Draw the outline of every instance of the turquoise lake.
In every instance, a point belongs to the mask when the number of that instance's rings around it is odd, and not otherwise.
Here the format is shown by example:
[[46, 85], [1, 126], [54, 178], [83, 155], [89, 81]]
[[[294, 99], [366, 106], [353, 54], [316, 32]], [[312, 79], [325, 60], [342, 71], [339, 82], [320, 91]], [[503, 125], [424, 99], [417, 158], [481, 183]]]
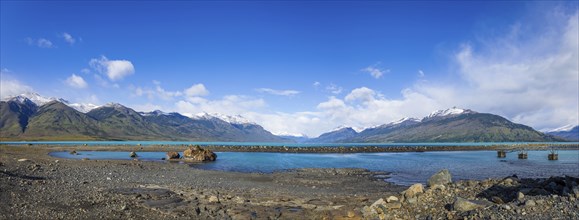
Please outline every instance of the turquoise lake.
[[504, 145], [514, 145], [537, 144], [553, 145], [570, 144], [579, 145], [579, 142], [486, 142], [464, 143], [304, 143], [254, 142], [201, 142], [179, 141], [20, 141], [16, 142], [0, 142], [0, 144], [15, 145], [33, 144], [34, 145], [85, 145], [92, 146], [97, 145], [102, 146], [111, 145], [121, 145], [134, 146], [139, 145], [143, 146], [160, 145], [189, 145], [212, 146], [275, 146], [298, 147], [338, 147], [342, 146], [346, 147], [365, 146], [390, 147], [393, 146], [481, 146]]
[[[579, 150], [560, 150], [559, 155], [559, 160], [553, 161], [547, 160], [548, 151], [528, 151], [528, 160], [517, 159], [517, 152], [509, 152], [506, 158], [497, 158], [497, 151], [458, 151], [424, 152], [384, 153], [351, 153], [347, 154], [321, 153], [312, 154], [308, 153], [267, 153], [245, 152], [215, 152], [219, 155], [217, 161], [198, 164], [189, 164], [189, 166], [200, 169], [240, 172], [256, 172], [267, 173], [299, 168], [363, 168], [375, 171], [391, 172], [391, 177], [388, 181], [400, 184], [407, 185], [419, 182], [424, 183], [433, 174], [442, 169], [449, 169], [453, 176], [453, 180], [472, 179], [499, 178], [514, 175], [524, 178], [538, 178], [564, 175], [579, 176]], [[120, 159], [120, 160], [129, 159], [129, 152], [97, 151], [78, 151], [79, 155], [72, 155], [68, 152], [52, 152], [51, 156], [62, 158], [69, 158], [76, 159], [89, 158], [93, 160]], [[161, 158], [165, 157], [165, 152], [138, 152], [140, 160], [162, 161]]]

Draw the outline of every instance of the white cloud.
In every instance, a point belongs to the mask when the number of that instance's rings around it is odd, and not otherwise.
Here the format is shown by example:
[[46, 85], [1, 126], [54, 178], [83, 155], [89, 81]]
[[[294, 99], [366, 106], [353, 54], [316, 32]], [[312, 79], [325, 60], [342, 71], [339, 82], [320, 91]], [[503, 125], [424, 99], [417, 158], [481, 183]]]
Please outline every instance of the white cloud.
[[378, 68], [376, 63], [376, 65], [369, 66], [363, 69], [361, 69], [361, 71], [369, 73], [370, 75], [376, 79], [377, 79], [381, 78], [384, 74], [390, 72], [390, 70], [389, 69], [383, 70]]
[[133, 90], [133, 95], [138, 96], [147, 96], [149, 100], [150, 99], [154, 99], [156, 97], [167, 101], [171, 100], [175, 97], [179, 97], [183, 95], [183, 93], [179, 91], [166, 91], [163, 87], [162, 89], [161, 84], [159, 81], [155, 81], [154, 79], [153, 83], [156, 87], [154, 89], [148, 88], [136, 87], [131, 87], [129, 88]]
[[[456, 85], [443, 97], [435, 97], [440, 100], [452, 99], [480, 110], [500, 114], [517, 122], [533, 126], [538, 129], [551, 128], [567, 124], [579, 122], [579, 108], [578, 104], [579, 96], [579, 75], [578, 16], [579, 12], [569, 15], [547, 16], [553, 25], [542, 27], [534, 27], [539, 24], [522, 23], [513, 27], [510, 33], [505, 36], [493, 39], [486, 39], [484, 47], [476, 49], [474, 44], [464, 44], [456, 54], [455, 59], [463, 85]], [[526, 32], [522, 30], [537, 29], [536, 32]]]
[[1, 99], [12, 96], [19, 95], [26, 92], [33, 92], [33, 89], [29, 86], [24, 84], [11, 76], [12, 72], [6, 69], [1, 69], [0, 72], [0, 91]]
[[65, 33], [62, 34], [63, 39], [69, 44], [71, 45], [75, 44], [76, 40], [76, 39], [71, 36], [73, 35], [69, 35], [71, 34], [65, 32]]
[[186, 115], [191, 116], [201, 112], [218, 113], [228, 115], [246, 115], [250, 112], [264, 107], [266, 106], [264, 99], [255, 99], [248, 96], [236, 95], [229, 95], [217, 100], [208, 100], [198, 97], [194, 97], [179, 101], [175, 105], [176, 111]]
[[80, 76], [77, 75], [73, 73], [69, 78], [67, 78], [65, 82], [70, 86], [76, 88], [86, 88], [88, 85], [84, 79]]
[[30, 38], [26, 38], [26, 42], [31, 46], [36, 46], [42, 48], [53, 48], [55, 47], [53, 43], [50, 41], [44, 38], [34, 39]]
[[342, 93], [343, 89], [343, 88], [332, 83], [330, 85], [326, 86], [326, 90], [332, 93], [333, 94], [337, 95]]
[[90, 60], [89, 64], [92, 68], [101, 73], [106, 75], [111, 81], [116, 81], [120, 80], [129, 75], [134, 74], [135, 70], [133, 65], [130, 61], [126, 60], [109, 60], [104, 56], [100, 57], [102, 58], [97, 59], [95, 58]]
[[294, 90], [277, 90], [269, 88], [260, 88], [255, 90], [261, 93], [267, 93], [272, 95], [287, 96], [293, 96], [298, 94], [301, 92]]
[[375, 100], [376, 92], [366, 87], [360, 87], [362, 88], [357, 88], [351, 91], [351, 93], [346, 96], [345, 99], [345, 100], [350, 102], [357, 101], [369, 102]]
[[209, 92], [203, 84], [195, 84], [190, 87], [186, 89], [185, 88], [184, 94], [188, 97], [194, 97], [205, 96], [209, 94]]
[[418, 70], [418, 76], [420, 77], [424, 77], [425, 75], [423, 71], [424, 70]]

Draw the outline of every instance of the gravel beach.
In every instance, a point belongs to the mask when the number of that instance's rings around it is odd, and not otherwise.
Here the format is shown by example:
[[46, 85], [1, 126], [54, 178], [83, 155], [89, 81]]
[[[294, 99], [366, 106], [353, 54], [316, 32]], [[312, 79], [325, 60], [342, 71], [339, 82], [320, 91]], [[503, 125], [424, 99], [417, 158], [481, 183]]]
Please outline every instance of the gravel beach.
[[[479, 181], [444, 181], [430, 186], [414, 185], [410, 187], [394, 185], [383, 180], [386, 173], [378, 173], [360, 169], [302, 169], [268, 174], [213, 171], [194, 169], [183, 163], [128, 160], [78, 160], [54, 158], [47, 154], [52, 151], [71, 150], [82, 150], [82, 147], [20, 146], [0, 145], [0, 219], [235, 219], [553, 219], [579, 219], [579, 179], [575, 177], [554, 177], [547, 179], [520, 179], [516, 177], [509, 177]], [[116, 150], [134, 150], [121, 147]]]

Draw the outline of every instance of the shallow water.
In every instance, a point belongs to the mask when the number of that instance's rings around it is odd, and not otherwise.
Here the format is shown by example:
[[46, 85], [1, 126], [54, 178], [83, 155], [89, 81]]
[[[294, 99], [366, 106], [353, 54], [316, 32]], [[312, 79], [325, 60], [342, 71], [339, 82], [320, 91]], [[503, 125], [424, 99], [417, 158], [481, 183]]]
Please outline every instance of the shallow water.
[[[391, 177], [388, 181], [400, 184], [407, 185], [419, 182], [423, 183], [433, 174], [442, 169], [449, 169], [453, 176], [453, 180], [466, 179], [474, 179], [497, 178], [508, 176], [515, 174], [520, 177], [527, 178], [533, 178], [566, 175], [579, 176], [579, 150], [563, 150], [559, 152], [559, 160], [555, 161], [547, 160], [548, 151], [528, 151], [528, 159], [524, 160], [517, 159], [517, 152], [508, 153], [506, 158], [497, 158], [497, 151], [453, 151], [431, 152], [379, 153], [323, 154], [295, 153], [267, 153], [245, 152], [218, 152], [218, 161], [191, 165], [196, 168], [203, 169], [242, 172], [269, 172], [300, 168], [363, 168], [375, 171], [381, 171], [392, 172]], [[68, 152], [54, 152], [49, 155], [56, 157], [79, 159], [85, 158], [102, 160], [107, 159], [131, 159], [128, 152], [94, 151], [79, 151], [77, 155], [72, 155]], [[165, 156], [165, 152], [138, 152], [139, 160], [147, 160], [160, 161]]]

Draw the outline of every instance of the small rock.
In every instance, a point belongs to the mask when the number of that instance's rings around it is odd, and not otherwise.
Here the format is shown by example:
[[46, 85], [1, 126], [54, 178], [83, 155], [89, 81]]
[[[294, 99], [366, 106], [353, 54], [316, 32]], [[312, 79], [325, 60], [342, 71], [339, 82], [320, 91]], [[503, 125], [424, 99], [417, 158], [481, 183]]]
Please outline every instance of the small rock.
[[525, 203], [525, 207], [532, 207], [536, 205], [535, 201], [533, 200], [527, 200]]
[[452, 182], [452, 178], [450, 172], [446, 169], [444, 169], [439, 171], [428, 179], [427, 185], [430, 187], [434, 186], [435, 185], [444, 185]]
[[424, 189], [422, 184], [421, 183], [417, 183], [411, 186], [406, 190], [402, 192], [405, 198], [410, 198], [414, 197], [419, 194], [422, 193], [423, 193], [423, 189]]
[[350, 211], [347, 212], [347, 216], [348, 218], [352, 218], [355, 217], [355, 212], [350, 210]]
[[389, 196], [386, 200], [387, 203], [396, 202], [400, 201], [399, 200], [398, 197], [394, 196]]
[[124, 204], [121, 208], [121, 210], [124, 210], [122, 211], [127, 210], [128, 210], [128, 207], [125, 205]]
[[[403, 205], [399, 202], [393, 202], [391, 203], [382, 204], [384, 205], [382, 206], [388, 209], [400, 209], [402, 206]], [[408, 199], [411, 200], [416, 198], [410, 198], [412, 199]]]
[[491, 201], [497, 204], [504, 204], [504, 202], [500, 197], [494, 196], [491, 198]]
[[216, 196], [213, 195], [209, 197], [209, 202], [212, 203], [218, 203], [219, 201], [219, 200], [217, 196]]
[[469, 200], [458, 197], [457, 197], [454, 203], [453, 204], [453, 209], [457, 211], [464, 212], [476, 209], [484, 208], [491, 205], [493, 204], [488, 204], [487, 202], [475, 200]]
[[22, 159], [18, 159], [18, 162], [28, 162], [31, 160], [23, 158]]
[[53, 162], [58, 163], [59, 163], [59, 160], [56, 160]]
[[522, 192], [518, 192], [517, 195], [517, 200], [521, 202], [524, 200], [524, 194]]
[[435, 185], [429, 188], [432, 190], [436, 190], [445, 191], [446, 189], [445, 185]]

